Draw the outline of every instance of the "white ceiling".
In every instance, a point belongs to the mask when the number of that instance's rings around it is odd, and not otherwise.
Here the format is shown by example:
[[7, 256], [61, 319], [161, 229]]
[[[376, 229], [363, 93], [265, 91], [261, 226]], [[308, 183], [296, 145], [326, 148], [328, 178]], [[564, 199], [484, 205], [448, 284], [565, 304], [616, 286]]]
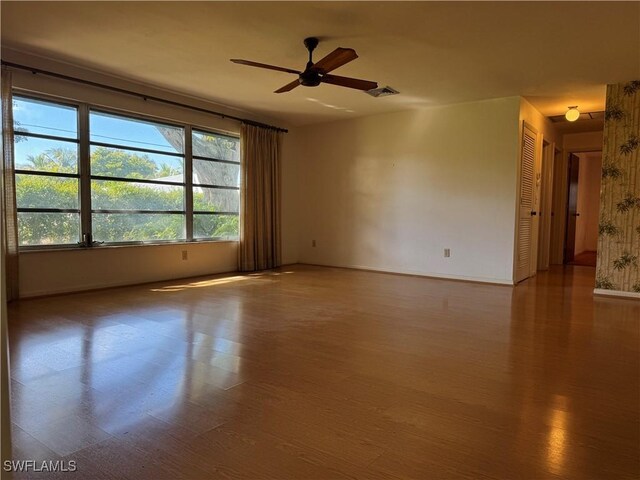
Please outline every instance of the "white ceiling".
[[[568, 105], [578, 105], [582, 111], [604, 110], [605, 84], [640, 78], [640, 2], [91, 2], [2, 2], [2, 46], [53, 58], [255, 112], [297, 125], [410, 108], [516, 95], [524, 96], [545, 115], [562, 114]], [[360, 58], [333, 73], [377, 81], [380, 86], [389, 85], [400, 91], [401, 95], [376, 99], [355, 90], [326, 85], [315, 88], [298, 87], [290, 93], [276, 94], [271, 92], [294, 79], [293, 75], [232, 64], [229, 58], [242, 58], [302, 70], [307, 58], [301, 39], [311, 35], [322, 38], [314, 59], [318, 59], [339, 46], [355, 48]]]

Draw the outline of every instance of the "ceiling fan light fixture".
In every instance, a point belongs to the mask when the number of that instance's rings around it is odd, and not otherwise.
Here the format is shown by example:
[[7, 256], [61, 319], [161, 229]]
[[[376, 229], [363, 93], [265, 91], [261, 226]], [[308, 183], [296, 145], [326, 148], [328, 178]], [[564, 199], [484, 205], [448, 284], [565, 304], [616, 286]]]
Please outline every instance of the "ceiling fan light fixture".
[[565, 114], [566, 121], [573, 122], [580, 118], [580, 113], [577, 106], [570, 106]]

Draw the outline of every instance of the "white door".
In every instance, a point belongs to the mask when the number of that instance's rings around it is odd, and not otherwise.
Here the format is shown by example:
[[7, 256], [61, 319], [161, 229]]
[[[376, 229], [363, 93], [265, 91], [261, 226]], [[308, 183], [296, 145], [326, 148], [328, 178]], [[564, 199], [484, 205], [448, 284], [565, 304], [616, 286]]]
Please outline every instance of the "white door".
[[537, 134], [524, 125], [523, 131], [518, 205], [518, 220], [516, 242], [516, 281], [519, 282], [531, 276], [535, 271], [535, 260], [532, 256], [534, 241], [534, 227], [533, 216], [538, 213], [534, 211], [536, 186], [535, 174], [536, 166]]

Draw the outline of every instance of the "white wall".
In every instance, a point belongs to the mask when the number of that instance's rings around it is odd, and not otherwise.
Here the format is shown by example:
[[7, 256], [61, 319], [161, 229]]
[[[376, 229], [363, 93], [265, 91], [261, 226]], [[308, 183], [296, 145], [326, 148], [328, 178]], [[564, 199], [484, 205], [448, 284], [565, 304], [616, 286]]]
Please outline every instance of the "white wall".
[[[104, 247], [87, 250], [60, 250], [22, 253], [20, 257], [20, 296], [24, 297], [73, 291], [233, 271], [237, 270], [237, 242], [195, 242], [191, 243], [152, 246]], [[13, 75], [14, 87], [20, 89], [162, 118], [231, 133], [239, 134], [239, 122], [196, 111], [164, 104], [58, 79], [16, 70]], [[35, 56], [24, 54], [4, 48], [1, 56], [5, 60], [110, 85], [205, 108], [272, 124], [272, 119], [258, 117], [247, 112], [241, 112], [216, 104], [139, 84]], [[182, 261], [181, 250], [188, 250], [188, 260]], [[284, 134], [285, 151], [287, 139]]]
[[[299, 128], [288, 154], [297, 162], [299, 189], [298, 213], [293, 212], [287, 219], [297, 219], [299, 261], [307, 263], [351, 267], [512, 284], [513, 277], [514, 231], [520, 97], [512, 97], [477, 102], [379, 115]], [[444, 248], [451, 248], [451, 258], [443, 258]]]

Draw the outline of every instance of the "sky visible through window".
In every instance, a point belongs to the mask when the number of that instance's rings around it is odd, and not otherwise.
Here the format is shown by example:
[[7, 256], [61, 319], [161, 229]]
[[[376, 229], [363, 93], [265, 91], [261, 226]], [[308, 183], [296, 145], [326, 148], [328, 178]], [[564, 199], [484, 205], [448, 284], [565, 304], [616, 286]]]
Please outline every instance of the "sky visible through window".
[[[77, 114], [75, 108], [58, 105], [52, 106], [40, 101], [15, 97], [13, 110], [15, 127], [18, 135], [20, 131], [62, 137], [72, 139], [77, 139]], [[97, 112], [92, 112], [91, 119], [91, 141], [110, 143], [175, 153], [175, 149], [152, 123], [132, 120], [124, 120]], [[72, 143], [60, 143], [49, 140], [30, 137], [28, 141], [19, 142], [16, 146], [15, 159], [17, 166], [27, 164], [28, 156], [35, 156], [52, 147], [76, 148]], [[167, 162], [168, 158], [162, 161]]]
[[[182, 153], [182, 147], [179, 151], [171, 145], [158, 129], [156, 124], [131, 118], [124, 118], [120, 116], [114, 116], [100, 112], [91, 112], [90, 119], [90, 133], [91, 141], [106, 143], [113, 143], [123, 145], [162, 151], [173, 153]], [[162, 125], [165, 129], [171, 130], [181, 135], [182, 128], [177, 127]]]

